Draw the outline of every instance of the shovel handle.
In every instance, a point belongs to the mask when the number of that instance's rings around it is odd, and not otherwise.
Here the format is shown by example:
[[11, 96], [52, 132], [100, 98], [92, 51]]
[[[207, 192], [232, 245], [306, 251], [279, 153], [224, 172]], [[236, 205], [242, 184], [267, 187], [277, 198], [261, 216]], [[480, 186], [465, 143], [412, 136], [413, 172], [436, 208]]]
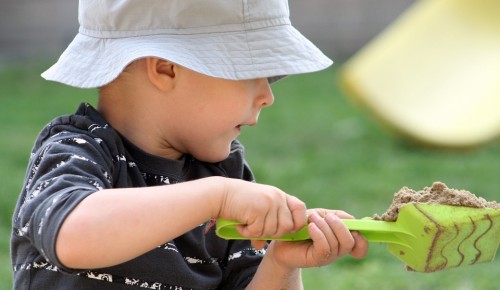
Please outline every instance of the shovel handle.
[[404, 246], [409, 247], [406, 241], [409, 236], [414, 236], [409, 232], [404, 230], [400, 225], [395, 222], [390, 222], [374, 220], [370, 218], [363, 219], [341, 219], [346, 225], [348, 229], [357, 231], [361, 233], [369, 242], [376, 242], [398, 244]]
[[[397, 235], [410, 235], [402, 229], [394, 222], [377, 221], [367, 218], [365, 219], [342, 219], [349, 230], [359, 231], [369, 242], [374, 242], [397, 243], [395, 244], [407, 245]], [[218, 218], [216, 225], [216, 234], [220, 237], [226, 239], [248, 240], [253, 238], [247, 238], [240, 235], [236, 228], [241, 223], [234, 221]], [[308, 225], [296, 232], [284, 235], [280, 237], [264, 238], [266, 237], [254, 238], [260, 240], [269, 240], [292, 241], [296, 241], [309, 240]]]

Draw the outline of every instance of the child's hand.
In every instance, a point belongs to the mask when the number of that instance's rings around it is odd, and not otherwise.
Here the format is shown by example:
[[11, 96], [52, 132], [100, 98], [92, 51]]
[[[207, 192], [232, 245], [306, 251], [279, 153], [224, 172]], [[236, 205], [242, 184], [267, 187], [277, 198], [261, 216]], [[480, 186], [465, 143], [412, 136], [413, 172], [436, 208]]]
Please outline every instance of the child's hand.
[[368, 243], [364, 237], [357, 232], [350, 232], [340, 219], [349, 219], [354, 217], [342, 211], [320, 209], [308, 210], [309, 218], [309, 231], [312, 241], [296, 242], [273, 242], [270, 246], [266, 255], [270, 255], [279, 264], [284, 267], [291, 268], [317, 267], [329, 264], [341, 257], [348, 254], [356, 258], [361, 258], [366, 255], [368, 248]]
[[236, 227], [242, 236], [250, 238], [269, 237], [278, 237], [291, 232], [297, 231], [307, 224], [306, 205], [297, 198], [287, 194], [276, 187], [234, 179], [226, 179], [225, 189], [219, 214], [219, 217], [238, 221], [244, 225]]

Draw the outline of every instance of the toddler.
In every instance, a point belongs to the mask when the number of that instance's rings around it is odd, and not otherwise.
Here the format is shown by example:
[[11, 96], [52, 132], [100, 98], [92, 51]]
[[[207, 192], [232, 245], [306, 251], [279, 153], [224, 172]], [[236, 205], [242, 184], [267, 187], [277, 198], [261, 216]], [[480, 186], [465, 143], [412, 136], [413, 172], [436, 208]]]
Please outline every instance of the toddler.
[[[80, 88], [99, 88], [97, 107], [82, 103], [75, 113], [56, 118], [43, 129], [34, 145], [24, 185], [13, 217], [12, 256], [15, 289], [302, 289], [300, 268], [326, 265], [347, 254], [363, 258], [367, 250], [367, 241], [356, 232], [350, 232], [339, 218], [353, 218], [341, 210], [307, 209], [303, 202], [273, 186], [256, 183], [237, 138], [243, 127], [257, 125], [260, 110], [273, 104], [274, 98], [269, 84], [287, 75], [318, 71], [331, 65], [331, 61], [290, 25], [288, 3], [283, 0], [147, 0], [79, 0], [79, 33], [55, 65], [42, 74], [44, 78]], [[218, 216], [240, 222], [239, 232], [250, 240], [242, 241], [227, 241], [216, 236], [212, 224]], [[298, 230], [309, 223], [310, 242], [266, 242], [258, 238], [277, 237]]]

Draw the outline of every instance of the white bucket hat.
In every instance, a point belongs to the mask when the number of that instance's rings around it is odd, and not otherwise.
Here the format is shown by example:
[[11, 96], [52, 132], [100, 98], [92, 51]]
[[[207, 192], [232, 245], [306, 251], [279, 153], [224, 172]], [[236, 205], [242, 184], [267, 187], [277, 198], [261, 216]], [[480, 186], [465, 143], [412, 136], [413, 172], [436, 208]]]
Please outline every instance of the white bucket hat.
[[79, 0], [79, 32], [55, 64], [41, 75], [46, 79], [60, 82], [74, 87], [87, 88], [100, 87], [114, 80], [130, 62], [140, 58], [152, 56], [168, 60], [195, 71], [209, 76], [234, 80], [261, 78], [269, 78], [271, 82], [287, 75], [317, 71], [327, 68], [333, 62], [292, 26], [289, 19], [289, 9], [287, 0], [149, 0], [145, 1], [131, 0]]

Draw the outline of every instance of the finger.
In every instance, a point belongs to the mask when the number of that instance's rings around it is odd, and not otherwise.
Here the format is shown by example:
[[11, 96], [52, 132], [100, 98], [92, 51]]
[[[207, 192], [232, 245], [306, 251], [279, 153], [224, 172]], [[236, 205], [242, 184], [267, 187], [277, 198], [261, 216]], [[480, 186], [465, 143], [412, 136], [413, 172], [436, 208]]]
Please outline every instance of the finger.
[[354, 246], [354, 239], [350, 231], [340, 219], [339, 217], [333, 214], [329, 213], [325, 218], [326, 223], [327, 223], [334, 235], [334, 237], [328, 240], [333, 244], [337, 245], [338, 255], [339, 257], [351, 252], [351, 251]]
[[276, 237], [279, 233], [279, 229], [280, 215], [278, 209], [274, 210], [273, 210], [266, 212], [263, 227], [261, 234], [259, 237]]
[[360, 234], [359, 232], [355, 231], [351, 232], [355, 242], [355, 243], [350, 253], [351, 256], [358, 259], [365, 257], [368, 251], [369, 245], [369, 244], [365, 237]]
[[341, 210], [333, 210], [333, 212], [332, 213], [338, 217], [342, 219], [353, 219], [354, 217], [346, 212]]
[[332, 256], [336, 257], [338, 249], [338, 244], [334, 234], [330, 227], [324, 219], [319, 216], [315, 211], [310, 217], [310, 222], [309, 228], [313, 227], [314, 233], [310, 233], [311, 239], [313, 240], [314, 244], [317, 254], [317, 258], [324, 260], [329, 258]]
[[326, 238], [323, 233], [316, 224], [310, 223], [308, 227], [308, 231], [314, 246], [313, 257], [316, 261], [317, 260], [321, 261], [317, 263], [317, 266], [320, 266], [322, 261], [327, 260], [331, 257], [331, 252], [330, 247]]
[[350, 219], [354, 218], [353, 216], [349, 214], [344, 211], [340, 210], [336, 210], [320, 208], [316, 208], [314, 209], [309, 209], [308, 212], [309, 214], [313, 212], [317, 212], [322, 218], [325, 218], [328, 213], [333, 214], [339, 217], [339, 218], [343, 218]]
[[268, 214], [264, 215], [258, 215], [251, 220], [247, 220], [245, 224], [239, 225], [237, 227], [238, 232], [244, 237], [249, 238], [257, 238], [262, 237], [265, 233], [265, 226], [267, 215]]
[[310, 219], [312, 223], [316, 224], [326, 238], [329, 244], [337, 243], [336, 242], [337, 240], [334, 233], [332, 228], [325, 219], [321, 217], [318, 213], [315, 213], [311, 215], [311, 219]]
[[293, 227], [292, 231], [297, 231], [299, 230], [306, 225], [307, 221], [307, 216], [306, 207], [305, 203], [296, 197], [289, 195], [286, 196], [287, 206], [292, 216], [293, 222]]
[[278, 213], [278, 226], [277, 228], [274, 236], [278, 237], [282, 236], [291, 232], [293, 232], [294, 228], [294, 223], [292, 213], [287, 209], [289, 208], [282, 208]]

